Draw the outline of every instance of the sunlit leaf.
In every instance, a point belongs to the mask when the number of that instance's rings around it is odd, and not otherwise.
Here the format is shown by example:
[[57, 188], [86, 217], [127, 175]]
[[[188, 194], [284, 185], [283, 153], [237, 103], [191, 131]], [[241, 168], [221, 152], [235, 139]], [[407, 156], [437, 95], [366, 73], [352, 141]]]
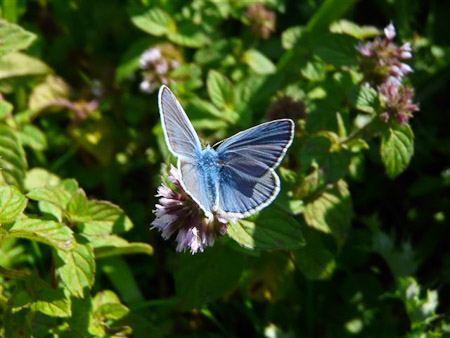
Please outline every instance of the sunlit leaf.
[[142, 30], [152, 35], [159, 36], [166, 34], [175, 30], [175, 23], [167, 13], [163, 10], [159, 8], [155, 7], [144, 12], [139, 14], [135, 14], [131, 16], [132, 23]]
[[22, 188], [27, 164], [24, 151], [15, 133], [8, 127], [0, 124], [0, 184], [10, 184]]
[[96, 259], [101, 258], [119, 255], [130, 254], [136, 254], [140, 253], [149, 255], [153, 255], [153, 248], [149, 244], [136, 242], [131, 243], [124, 239], [118, 236], [114, 235], [109, 235], [105, 236], [86, 236], [94, 250]]
[[11, 23], [3, 19], [0, 19], [0, 55], [3, 56], [11, 52], [15, 52], [24, 49], [28, 48], [36, 38], [35, 34], [25, 30], [21, 27], [17, 25]]
[[59, 106], [55, 109], [61, 109], [61, 104], [63, 100], [68, 100], [70, 95], [70, 88], [62, 78], [54, 75], [48, 75], [45, 80], [34, 88], [30, 95], [29, 100], [29, 108], [33, 110], [36, 113], [41, 111], [52, 106]]
[[225, 76], [214, 70], [212, 70], [208, 73], [207, 80], [207, 88], [209, 96], [211, 100], [218, 108], [233, 107], [234, 103], [234, 93], [233, 88], [231, 83]]
[[376, 27], [372, 26], [360, 26], [348, 20], [343, 19], [338, 21], [334, 22], [330, 25], [330, 31], [333, 33], [337, 33], [350, 35], [356, 38], [361, 40], [369, 38], [374, 37], [380, 34], [380, 31]]
[[168, 34], [168, 39], [173, 42], [179, 45], [194, 48], [198, 48], [204, 45], [206, 41], [206, 38], [200, 26], [198, 26], [191, 22], [186, 22], [179, 25], [176, 32]]
[[390, 178], [394, 178], [401, 174], [405, 170], [409, 163], [414, 152], [414, 135], [409, 125], [403, 125], [403, 126], [394, 124], [386, 131], [382, 134], [380, 150], [381, 157], [387, 174]]
[[303, 27], [299, 26], [292, 26], [285, 30], [281, 35], [282, 43], [283, 48], [287, 49], [291, 49], [297, 46], [298, 43], [301, 39], [304, 29]]
[[50, 172], [43, 168], [36, 167], [31, 169], [27, 171], [24, 184], [25, 190], [30, 191], [34, 189], [39, 187], [50, 186], [56, 186], [60, 182], [60, 178], [55, 174]]
[[361, 111], [369, 113], [375, 113], [376, 109], [378, 105], [378, 96], [376, 91], [370, 87], [360, 86], [358, 87], [354, 87], [350, 94], [350, 101], [355, 107]]
[[249, 66], [255, 73], [264, 75], [271, 74], [275, 72], [276, 68], [272, 61], [256, 49], [252, 49], [245, 52], [243, 56], [244, 62], [246, 62]]
[[38, 201], [44, 201], [52, 204], [64, 210], [65, 210], [72, 196], [73, 195], [61, 186], [45, 186], [43, 187], [39, 187], [32, 190], [27, 194], [28, 198]]
[[25, 208], [27, 204], [27, 200], [25, 196], [19, 191], [17, 187], [11, 185], [9, 186], [0, 186], [0, 226], [5, 223], [9, 223], [15, 220], [15, 219]]
[[88, 201], [85, 192], [80, 188], [74, 195], [73, 193], [71, 200], [68, 202], [66, 210], [72, 222], [80, 222], [90, 220], [88, 205]]
[[1, 100], [0, 101], [0, 120], [2, 120], [4, 119], [12, 113], [13, 109], [13, 105], [7, 101], [3, 99]]
[[3, 80], [15, 77], [26, 76], [31, 76], [44, 75], [50, 73], [51, 69], [44, 63], [38, 59], [28, 55], [17, 52], [13, 52], [2, 56], [2, 67], [0, 67], [0, 80]]
[[31, 124], [27, 124], [22, 127], [22, 129], [16, 133], [21, 142], [22, 146], [28, 146], [35, 150], [42, 151], [47, 148], [47, 140], [46, 136], [39, 128]]
[[307, 79], [313, 81], [321, 81], [325, 79], [325, 67], [324, 62], [317, 58], [313, 58], [313, 59], [307, 62], [305, 66], [301, 69], [301, 74]]

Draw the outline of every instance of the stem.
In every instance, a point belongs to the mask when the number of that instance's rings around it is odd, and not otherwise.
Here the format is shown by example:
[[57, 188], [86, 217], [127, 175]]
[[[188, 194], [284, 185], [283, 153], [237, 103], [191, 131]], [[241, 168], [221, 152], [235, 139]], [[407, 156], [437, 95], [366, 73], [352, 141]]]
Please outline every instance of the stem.
[[361, 128], [357, 130], [345, 138], [341, 139], [338, 144], [341, 145], [347, 143], [352, 140], [356, 138], [366, 131], [369, 127], [374, 121], [374, 119], [371, 120], [371, 121], [366, 124]]
[[26, 279], [31, 275], [29, 273], [18, 270], [6, 268], [0, 266], [0, 275], [10, 278], [27, 280]]

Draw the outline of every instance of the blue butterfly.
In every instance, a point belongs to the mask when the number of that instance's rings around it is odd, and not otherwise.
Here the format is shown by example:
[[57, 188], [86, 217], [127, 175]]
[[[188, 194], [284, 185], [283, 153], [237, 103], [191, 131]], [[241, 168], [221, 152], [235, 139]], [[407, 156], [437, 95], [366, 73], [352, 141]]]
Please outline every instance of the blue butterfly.
[[275, 170], [282, 160], [293, 139], [294, 131], [294, 122], [289, 119], [281, 119], [261, 124], [252, 128], [242, 131], [233, 136], [222, 141], [212, 147], [208, 145], [203, 148], [197, 135], [183, 108], [169, 88], [163, 85], [159, 91], [159, 107], [162, 126], [168, 148], [178, 159], [177, 165], [180, 174], [182, 187], [200, 207], [208, 218], [212, 219], [214, 213], [233, 219], [246, 217], [268, 206], [276, 197], [280, 189], [280, 182]]

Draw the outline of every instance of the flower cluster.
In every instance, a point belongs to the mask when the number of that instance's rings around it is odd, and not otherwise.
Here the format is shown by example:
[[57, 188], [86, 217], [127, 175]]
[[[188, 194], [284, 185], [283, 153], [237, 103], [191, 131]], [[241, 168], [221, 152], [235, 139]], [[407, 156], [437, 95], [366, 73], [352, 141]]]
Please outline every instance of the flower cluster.
[[412, 68], [401, 60], [410, 59], [412, 55], [411, 43], [406, 43], [399, 47], [393, 41], [396, 35], [395, 28], [391, 22], [384, 30], [384, 36], [375, 38], [374, 40], [364, 44], [360, 43], [357, 48], [361, 55], [361, 68], [367, 81], [375, 85], [379, 85], [388, 81], [395, 81], [399, 86], [404, 75], [412, 72]]
[[408, 122], [414, 112], [419, 110], [418, 104], [413, 103], [414, 90], [410, 86], [403, 84], [404, 76], [412, 72], [412, 68], [407, 64], [401, 61], [412, 57], [412, 49], [410, 43], [406, 43], [399, 47], [392, 41], [396, 36], [396, 30], [391, 22], [384, 30], [384, 36], [375, 38], [374, 40], [357, 46], [357, 49], [360, 53], [361, 69], [365, 75], [366, 85], [375, 85], [383, 103], [383, 109], [380, 113], [380, 118], [385, 122], [393, 120], [402, 125]]
[[198, 205], [184, 190], [181, 184], [181, 180], [178, 170], [172, 166], [170, 170], [168, 178], [175, 186], [175, 191], [164, 185], [158, 186], [158, 192], [156, 196], [160, 198], [155, 211], [156, 218], [152, 223], [153, 228], [160, 230], [164, 239], [168, 239], [177, 232], [176, 238], [177, 244], [176, 251], [181, 252], [189, 249], [192, 254], [203, 251], [207, 246], [213, 246], [215, 235], [220, 237], [225, 234], [227, 224], [229, 220], [223, 217], [217, 217], [213, 219], [209, 219], [205, 217], [203, 212]]
[[181, 60], [181, 56], [174, 46], [168, 43], [158, 45], [146, 50], [140, 57], [140, 66], [144, 78], [140, 85], [140, 90], [145, 93], [152, 93], [157, 90], [161, 84], [170, 84], [171, 80], [169, 76], [170, 72], [179, 66]]
[[266, 115], [268, 120], [273, 120], [283, 118], [290, 118], [296, 121], [300, 119], [305, 119], [306, 116], [305, 111], [305, 105], [303, 102], [295, 101], [289, 96], [285, 95], [279, 98], [271, 105], [267, 111]]
[[273, 32], [275, 32], [276, 20], [276, 14], [272, 11], [268, 10], [264, 4], [260, 3], [254, 3], [249, 6], [246, 11], [244, 15], [244, 22], [249, 25], [250, 31], [257, 37], [263, 39], [268, 39]]

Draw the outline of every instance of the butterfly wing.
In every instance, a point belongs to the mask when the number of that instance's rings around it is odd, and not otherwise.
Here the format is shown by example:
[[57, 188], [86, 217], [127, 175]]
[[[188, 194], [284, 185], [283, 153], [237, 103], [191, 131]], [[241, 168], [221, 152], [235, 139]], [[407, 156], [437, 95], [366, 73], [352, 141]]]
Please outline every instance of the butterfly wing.
[[294, 132], [294, 124], [292, 120], [282, 119], [262, 124], [239, 133], [223, 141], [217, 149], [218, 155], [223, 162], [222, 168], [219, 179], [219, 207], [220, 211], [232, 217], [246, 217], [262, 209], [273, 201], [279, 192], [279, 179], [274, 170], [279, 165], [292, 141]]
[[191, 162], [196, 160], [201, 150], [201, 145], [198, 137], [192, 125], [182, 107], [175, 96], [167, 86], [163, 85], [159, 91], [159, 107], [162, 126], [166, 142], [170, 151], [177, 157]]

